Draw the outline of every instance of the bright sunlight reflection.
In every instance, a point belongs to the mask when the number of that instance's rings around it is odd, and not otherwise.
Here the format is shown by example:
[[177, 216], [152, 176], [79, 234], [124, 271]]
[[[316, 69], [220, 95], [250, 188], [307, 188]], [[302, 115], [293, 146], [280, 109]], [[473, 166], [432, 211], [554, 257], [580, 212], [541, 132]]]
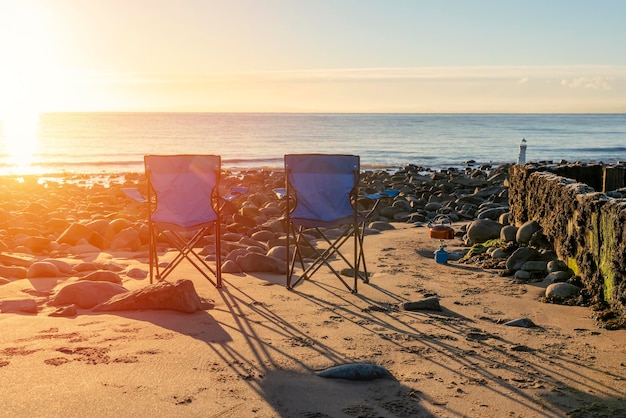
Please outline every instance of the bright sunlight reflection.
[[2, 171], [9, 173], [20, 173], [24, 174], [32, 172], [32, 165], [38, 146], [39, 114], [23, 112], [21, 113], [6, 113], [2, 115], [0, 121], [2, 129], [0, 136], [2, 141], [4, 162]]

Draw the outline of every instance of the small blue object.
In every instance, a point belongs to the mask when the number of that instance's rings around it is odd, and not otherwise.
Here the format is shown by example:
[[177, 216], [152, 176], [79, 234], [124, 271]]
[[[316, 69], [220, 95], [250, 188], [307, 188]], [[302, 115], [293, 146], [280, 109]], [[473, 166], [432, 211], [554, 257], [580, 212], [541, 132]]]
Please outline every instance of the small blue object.
[[442, 248], [438, 249], [440, 250], [435, 251], [435, 259], [436, 263], [442, 264], [446, 264], [448, 260], [448, 253]]

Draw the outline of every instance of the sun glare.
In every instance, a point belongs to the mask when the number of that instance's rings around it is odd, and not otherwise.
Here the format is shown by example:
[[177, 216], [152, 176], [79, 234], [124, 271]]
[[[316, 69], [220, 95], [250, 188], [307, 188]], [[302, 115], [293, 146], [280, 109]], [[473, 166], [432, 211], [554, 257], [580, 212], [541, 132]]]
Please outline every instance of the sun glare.
[[32, 172], [32, 164], [38, 148], [39, 115], [35, 113], [5, 113], [2, 117], [0, 121], [1, 126], [0, 137], [2, 141], [4, 158], [3, 171], [10, 173], [16, 173], [23, 174]]

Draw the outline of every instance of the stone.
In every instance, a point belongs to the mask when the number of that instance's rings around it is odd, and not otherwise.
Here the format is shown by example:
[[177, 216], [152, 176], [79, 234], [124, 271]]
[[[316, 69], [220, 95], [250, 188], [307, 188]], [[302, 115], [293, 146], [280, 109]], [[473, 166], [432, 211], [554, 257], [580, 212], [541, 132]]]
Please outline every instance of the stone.
[[140, 268], [130, 268], [126, 273], [126, 276], [130, 278], [137, 279], [144, 279], [148, 276], [149, 272]]
[[285, 246], [276, 246], [271, 248], [267, 251], [266, 255], [275, 259], [281, 260], [286, 262], [288, 255], [287, 250]]
[[74, 304], [83, 309], [89, 309], [107, 300], [116, 295], [128, 292], [125, 288], [118, 284], [107, 282], [101, 282], [81, 281], [68, 284], [61, 288], [52, 299], [50, 303], [53, 306], [61, 306]]
[[274, 238], [275, 235], [273, 231], [263, 230], [255, 232], [251, 236], [251, 238], [257, 241], [266, 242]]
[[122, 280], [120, 276], [116, 273], [112, 271], [104, 270], [97, 270], [86, 275], [78, 279], [78, 281], [94, 281], [108, 282], [112, 283], [121, 284]]
[[0, 300], [0, 312], [3, 313], [13, 312], [38, 313], [38, 307], [36, 301], [33, 299], [20, 299], [16, 300]]
[[479, 219], [469, 223], [467, 230], [467, 237], [472, 244], [481, 243], [494, 239], [500, 238], [500, 233], [503, 226], [496, 221], [489, 219]]
[[29, 249], [34, 253], [41, 253], [48, 250], [50, 246], [51, 241], [47, 238], [39, 236], [31, 236], [26, 238], [22, 244], [25, 247]]
[[518, 319], [512, 320], [505, 323], [503, 325], [510, 326], [528, 328], [534, 328], [538, 326], [531, 320], [527, 318], [520, 318]]
[[229, 273], [233, 274], [242, 273], [242, 270], [237, 263], [233, 260], [227, 260], [222, 263], [221, 269], [222, 273]]
[[500, 222], [498, 221], [501, 215], [505, 213], [508, 213], [509, 209], [508, 207], [499, 207], [495, 208], [488, 208], [484, 210], [479, 211], [475, 218], [480, 219], [489, 219]]
[[523, 281], [529, 281], [531, 278], [531, 274], [529, 271], [523, 270], [519, 270], [515, 271], [514, 277], [516, 280]]
[[73, 270], [72, 266], [68, 263], [62, 260], [49, 258], [47, 258], [40, 261], [45, 262], [46, 262], [54, 264], [62, 274], [70, 274], [74, 271]]
[[353, 364], [348, 364], [336, 366], [326, 369], [318, 373], [318, 376], [326, 378], [335, 378], [360, 381], [367, 381], [379, 378], [387, 378], [391, 376], [388, 370], [381, 366], [367, 363], [357, 363]]
[[61, 306], [47, 316], [54, 317], [72, 317], [77, 315], [77, 309], [76, 305], [72, 304], [71, 305], [65, 306]]
[[547, 266], [547, 262], [546, 261], [538, 260], [529, 260], [524, 263], [521, 267], [521, 269], [526, 271], [533, 272], [533, 271], [538, 272], [543, 272], [545, 271]]
[[204, 310], [208, 305], [204, 303], [197, 293], [191, 280], [184, 279], [174, 282], [164, 281], [147, 286], [141, 289], [118, 294], [103, 302], [94, 307], [94, 312], [117, 311], [152, 310], [172, 310], [187, 313], [192, 313]]
[[531, 220], [526, 222], [521, 226], [518, 229], [516, 237], [516, 240], [519, 245], [526, 245], [529, 243], [532, 236], [534, 234], [542, 229], [540, 225], [534, 220]]
[[442, 311], [438, 298], [428, 298], [418, 301], [408, 301], [401, 304], [400, 307], [404, 310], [410, 311], [423, 310]]
[[557, 283], [566, 282], [570, 278], [572, 277], [572, 273], [568, 271], [562, 271], [558, 270], [552, 272], [547, 275], [545, 279], [550, 281], [552, 283]]
[[62, 233], [56, 241], [61, 244], [66, 243], [70, 245], [76, 245], [82, 240], [88, 241], [94, 236], [94, 232], [85, 225], [78, 223], [73, 223]]
[[19, 266], [6, 266], [0, 265], [0, 277], [9, 278], [24, 279], [27, 274], [27, 268]]
[[564, 300], [572, 298], [577, 296], [580, 291], [580, 288], [572, 284], [568, 283], [554, 283], [549, 285], [546, 289], [545, 294], [547, 298], [559, 300]]
[[501, 239], [506, 242], [515, 242], [518, 228], [514, 226], [510, 225], [506, 225], [501, 229], [500, 234], [500, 239]]
[[506, 264], [506, 268], [513, 271], [520, 270], [524, 264], [524, 263], [537, 257], [538, 255], [538, 251], [532, 248], [528, 247], [520, 247], [516, 250], [515, 250], [507, 260]]
[[28, 269], [26, 275], [27, 278], [57, 277], [59, 273], [59, 269], [55, 264], [48, 262], [41, 261], [33, 263]]
[[282, 273], [286, 273], [286, 267], [285, 262], [263, 254], [253, 253], [249, 253], [237, 257], [235, 261], [240, 267], [242, 271], [247, 273], [252, 272], [259, 272]]
[[550, 273], [558, 271], [567, 271], [569, 270], [565, 262], [561, 260], [555, 259], [557, 260], [552, 260], [548, 262], [547, 266], [547, 270], [549, 274]]
[[396, 229], [391, 223], [383, 221], [374, 221], [369, 223], [368, 228], [374, 230], [379, 231], [392, 230]]
[[115, 250], [127, 250], [135, 252], [138, 251], [141, 246], [141, 240], [138, 232], [135, 228], [131, 227], [127, 227], [119, 232], [113, 239], [110, 244], [110, 249]]

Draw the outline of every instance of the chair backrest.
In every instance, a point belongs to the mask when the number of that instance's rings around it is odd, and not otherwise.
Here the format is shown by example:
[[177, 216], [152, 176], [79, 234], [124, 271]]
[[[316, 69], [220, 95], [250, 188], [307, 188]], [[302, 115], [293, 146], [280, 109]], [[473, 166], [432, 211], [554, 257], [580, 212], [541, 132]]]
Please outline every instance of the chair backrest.
[[354, 209], [351, 197], [354, 192], [359, 180], [360, 164], [359, 156], [353, 155], [321, 154], [288, 154], [284, 156], [285, 168], [288, 184], [295, 193], [296, 204], [289, 217], [295, 218], [326, 222], [331, 222], [346, 218], [354, 214]]
[[145, 169], [151, 191], [156, 194], [156, 207], [150, 216], [153, 222], [165, 223], [185, 228], [190, 228], [217, 220], [218, 216], [214, 207], [213, 194], [217, 189], [221, 167], [221, 157], [214, 155], [146, 155], [144, 159]]

